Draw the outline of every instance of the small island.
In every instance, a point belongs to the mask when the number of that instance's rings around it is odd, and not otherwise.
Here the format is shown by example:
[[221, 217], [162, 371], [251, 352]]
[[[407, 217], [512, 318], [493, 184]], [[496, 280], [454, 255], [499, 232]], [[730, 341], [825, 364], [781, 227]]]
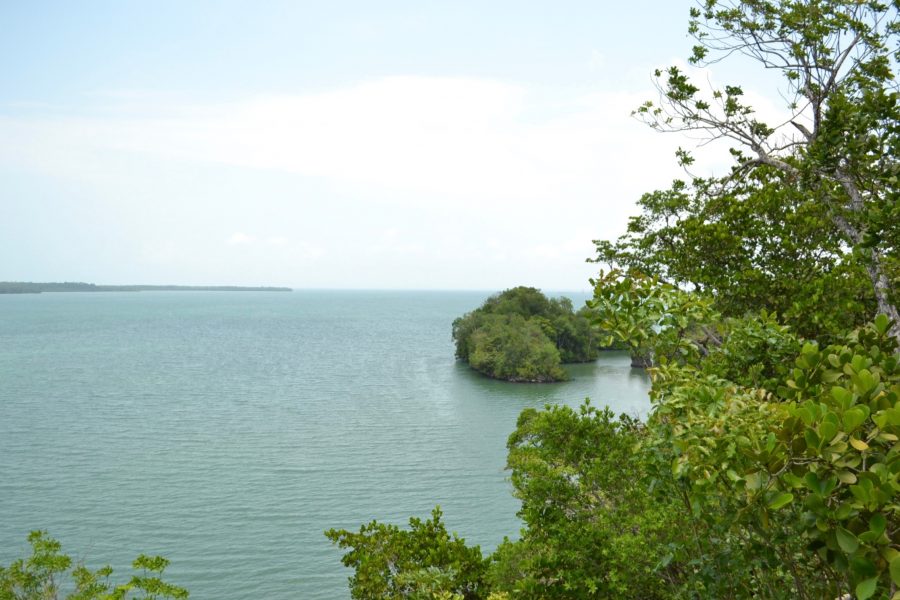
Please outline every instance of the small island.
[[24, 282], [0, 282], [0, 294], [28, 294], [60, 292], [130, 292], [153, 291], [184, 291], [241, 292], [245, 291], [264, 292], [290, 292], [293, 288], [281, 287], [254, 287], [232, 286], [194, 286], [172, 285], [97, 285], [92, 283], [76, 282], [50, 282], [46, 283]]
[[563, 297], [549, 299], [537, 288], [519, 286], [490, 297], [479, 308], [453, 321], [452, 336], [456, 346], [456, 357], [466, 362], [474, 369], [490, 377], [513, 382], [554, 382], [568, 379], [568, 375], [561, 365], [565, 363], [591, 362], [599, 357], [601, 335], [592, 328], [587, 307], [574, 311], [571, 299]]

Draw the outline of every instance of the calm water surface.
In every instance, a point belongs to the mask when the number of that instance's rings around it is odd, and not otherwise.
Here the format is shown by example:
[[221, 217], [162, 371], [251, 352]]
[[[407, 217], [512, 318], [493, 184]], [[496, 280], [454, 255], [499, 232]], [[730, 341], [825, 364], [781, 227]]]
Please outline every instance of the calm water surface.
[[111, 563], [124, 579], [131, 560], [140, 552], [162, 554], [171, 560], [167, 579], [188, 588], [197, 599], [291, 598], [318, 599], [348, 598], [347, 571], [339, 563], [340, 553], [321, 533], [329, 527], [355, 528], [373, 518], [402, 524], [410, 515], [425, 516], [440, 503], [449, 528], [487, 551], [518, 531], [517, 506], [504, 471], [505, 441], [522, 409], [552, 403], [578, 405], [586, 396], [619, 412], [642, 415], [648, 410], [646, 377], [630, 369], [626, 356], [612, 352], [593, 364], [572, 367], [572, 382], [545, 385], [511, 384], [487, 379], [454, 362], [449, 326], [455, 317], [478, 306], [486, 295], [480, 292], [297, 292], [289, 293], [109, 293], [0, 296], [0, 564], [25, 554], [27, 531], [45, 528], [88, 567]]

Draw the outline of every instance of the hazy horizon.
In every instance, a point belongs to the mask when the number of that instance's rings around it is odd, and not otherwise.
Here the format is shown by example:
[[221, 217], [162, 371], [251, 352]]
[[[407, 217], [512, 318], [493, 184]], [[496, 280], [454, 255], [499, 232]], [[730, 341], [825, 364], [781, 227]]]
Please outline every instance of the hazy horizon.
[[464, 2], [441, 5], [347, 2], [319, 5], [273, 0], [250, 5], [234, 2], [91, 3], [35, 2], [0, 5], [9, 34], [1, 40], [0, 143], [0, 279], [11, 281], [163, 282], [174, 285], [262, 285], [340, 289], [502, 289], [522, 284], [549, 289], [584, 288], [598, 266], [583, 262], [594, 254], [592, 241], [621, 235], [639, 197], [685, 175], [674, 160], [674, 150], [692, 141], [656, 133], [629, 116], [640, 103], [657, 96], [649, 73], [688, 56], [691, 42], [686, 34], [689, 2], [607, 6], [577, 1], [551, 11], [537, 4]]
[[[264, 283], [252, 285], [237, 283], [221, 287], [242, 287], [251, 288], [255, 287], [288, 288], [292, 291], [309, 292], [405, 292], [482, 293], [489, 294], [501, 292], [504, 288], [405, 288], [371, 287], [367, 288], [357, 287], [311, 287], [268, 284]], [[72, 279], [57, 281], [36, 281], [32, 280], [0, 281], [0, 283], [35, 283], [39, 284], [56, 283], [83, 283], [101, 286], [170, 286], [193, 287], [213, 287], [220, 286], [220, 284], [174, 284], [163, 282], [135, 282], [113, 283], [94, 281], [77, 281]], [[590, 286], [579, 289], [565, 289], [539, 288], [542, 292], [551, 296], [562, 294], [590, 294], [592, 290]], [[54, 291], [45, 293], [84, 293], [76, 292]], [[151, 292], [156, 290], [147, 290]]]

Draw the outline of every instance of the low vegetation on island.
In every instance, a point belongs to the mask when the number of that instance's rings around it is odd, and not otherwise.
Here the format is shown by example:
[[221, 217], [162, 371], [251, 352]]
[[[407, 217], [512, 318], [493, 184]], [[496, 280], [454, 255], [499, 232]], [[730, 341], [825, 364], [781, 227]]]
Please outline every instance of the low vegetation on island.
[[456, 356], [478, 371], [493, 378], [516, 382], [549, 382], [566, 380], [568, 376], [561, 364], [593, 361], [598, 357], [600, 336], [591, 325], [588, 308], [584, 307], [576, 312], [570, 298], [548, 298], [537, 288], [519, 286], [490, 297], [477, 309], [455, 320], [452, 327], [452, 336], [456, 346]]

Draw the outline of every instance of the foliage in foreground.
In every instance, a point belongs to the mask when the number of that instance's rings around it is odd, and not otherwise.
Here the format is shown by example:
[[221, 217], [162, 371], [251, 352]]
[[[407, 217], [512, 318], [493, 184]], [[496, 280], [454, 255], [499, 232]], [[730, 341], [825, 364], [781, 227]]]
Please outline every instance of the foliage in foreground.
[[[888, 319], [883, 316], [829, 347], [803, 342], [771, 319], [752, 318], [729, 324], [727, 341], [700, 351], [702, 340], [666, 325], [641, 329], [643, 345], [668, 351], [652, 370], [654, 410], [645, 424], [585, 405], [578, 411], [563, 406], [523, 412], [508, 443], [508, 463], [524, 526], [519, 540], [505, 542], [486, 560], [436, 523], [412, 522], [413, 532], [372, 523], [357, 534], [330, 531], [329, 536], [351, 551], [343, 561], [357, 571], [350, 584], [356, 598], [488, 597], [492, 593], [517, 598], [837, 598], [847, 594], [858, 599], [900, 597], [900, 362]], [[603, 278], [596, 297], [632, 297], [632, 309], [597, 312], [605, 328], [630, 317], [648, 296], [665, 300], [682, 292], [651, 281]], [[761, 359], [750, 368], [733, 368], [728, 356], [736, 350]], [[373, 588], [372, 566], [389, 585]], [[451, 544], [458, 559], [438, 549]]]
[[512, 381], [544, 382], [565, 380], [568, 376], [560, 364], [593, 361], [599, 356], [598, 336], [591, 327], [588, 311], [584, 308], [576, 312], [568, 298], [548, 298], [537, 289], [519, 286], [488, 298], [481, 307], [455, 320], [453, 324], [453, 336], [456, 346], [456, 356], [478, 371], [491, 377]]
[[[32, 548], [32, 555], [26, 559], [16, 560], [7, 567], [0, 566], [0, 600], [56, 600], [61, 597], [70, 600], [124, 600], [131, 598], [143, 600], [186, 599], [189, 595], [187, 590], [161, 580], [162, 574], [168, 564], [168, 560], [158, 556], [139, 555], [131, 565], [139, 573], [132, 576], [126, 583], [115, 584], [109, 580], [114, 571], [107, 565], [93, 572], [82, 564], [73, 565], [72, 559], [61, 551], [61, 544], [42, 531], [34, 531], [27, 538]], [[62, 581], [67, 573], [71, 579], [70, 583]]]
[[[857, 598], [892, 597], [900, 580], [900, 365], [890, 320], [882, 315], [841, 342], [824, 347], [796, 339], [786, 328], [767, 318], [753, 317], [730, 325], [726, 339], [713, 346], [683, 319], [684, 292], [648, 279], [608, 276], [598, 279], [594, 303], [602, 322], [621, 331], [640, 331], [641, 342], [659, 350], [653, 375], [653, 409], [642, 450], [655, 457], [658, 481], [670, 480], [695, 535], [673, 545], [668, 563], [694, 567], [684, 571], [686, 588], [708, 596], [825, 598], [853, 592]], [[650, 308], [660, 302], [676, 309], [663, 320]]]
[[454, 534], [449, 534], [441, 520], [442, 512], [436, 507], [430, 520], [410, 518], [410, 530], [402, 530], [395, 526], [374, 521], [361, 527], [359, 532], [331, 529], [325, 535], [341, 548], [351, 548], [342, 558], [343, 564], [355, 570], [350, 582], [352, 597], [363, 600], [373, 598], [405, 598], [429, 600], [440, 591], [465, 600], [485, 597], [484, 579], [486, 564], [478, 547], [469, 547]]
[[[900, 599], [900, 318], [897, 289], [900, 278], [900, 90], [898, 86], [900, 2], [869, 0], [700, 0], [691, 11], [689, 33], [697, 40], [690, 62], [707, 67], [737, 54], [782, 77], [790, 118], [766, 124], [750, 105], [740, 85], [697, 84], [678, 66], [656, 72], [660, 99], [640, 106], [635, 115], [658, 130], [692, 132], [706, 142], [725, 139], [731, 146], [733, 169], [726, 177], [697, 178], [645, 195], [625, 237], [597, 243], [598, 261], [624, 268], [599, 276], [591, 306], [598, 330], [621, 342], [651, 367], [653, 411], [643, 425], [588, 408], [525, 411], [509, 441], [509, 466], [525, 525], [519, 540], [504, 542], [491, 557], [479, 593], [504, 593], [517, 598], [643, 598]], [[695, 158], [681, 149], [678, 162], [690, 168]]]

